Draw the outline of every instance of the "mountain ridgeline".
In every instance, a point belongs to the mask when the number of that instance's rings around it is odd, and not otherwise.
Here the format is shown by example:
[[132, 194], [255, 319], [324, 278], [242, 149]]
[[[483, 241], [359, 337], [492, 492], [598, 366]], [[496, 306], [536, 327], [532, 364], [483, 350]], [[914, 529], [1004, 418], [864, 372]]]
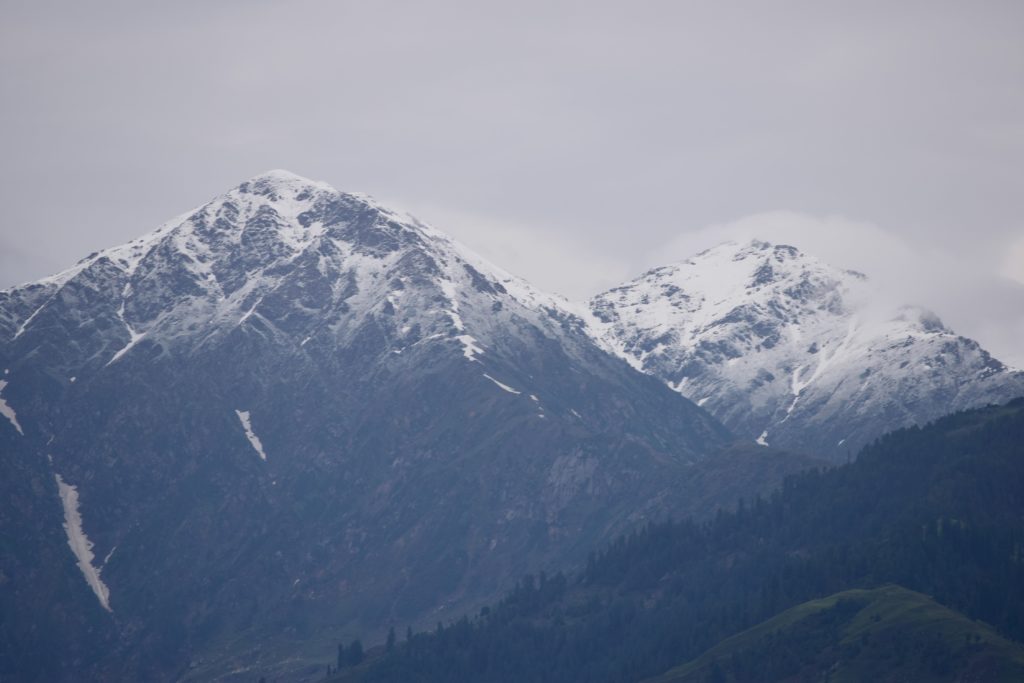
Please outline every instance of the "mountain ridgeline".
[[[1005, 544], [1018, 541], [1019, 517], [993, 518], [1014, 508], [1015, 466], [1001, 431], [1019, 419], [1019, 405], [960, 417], [963, 431], [904, 431], [869, 449], [854, 467], [793, 479], [776, 499], [763, 498], [794, 473], [847, 458], [888, 430], [1023, 394], [1022, 376], [916, 308], [868, 325], [855, 305], [862, 275], [829, 268], [793, 248], [763, 243], [725, 246], [641, 277], [581, 305], [544, 292], [488, 263], [436, 229], [372, 200], [279, 170], [259, 175], [134, 241], [91, 254], [63, 273], [0, 292], [0, 679], [19, 681], [136, 680], [299, 681], [319, 677], [334, 645], [357, 636], [374, 643], [394, 626], [448, 623], [495, 600], [530, 571], [548, 573], [520, 587], [486, 618], [414, 638], [402, 659], [373, 657], [351, 674], [407, 680], [573, 680], [629, 680], [661, 673], [733, 634], [804, 600], [878, 581], [898, 582], [1019, 638], [1020, 625], [1005, 610], [1019, 602]], [[557, 572], [589, 566], [572, 581]], [[590, 552], [620, 540], [587, 564]], [[942, 467], [965, 467], [957, 480]]]
[[843, 463], [876, 437], [898, 428], [924, 423], [951, 412], [1024, 396], [1024, 373], [1008, 368], [973, 341], [953, 332], [932, 312], [913, 306], [879, 308], [880, 293], [863, 273], [835, 268], [791, 246], [755, 241], [744, 243], [725, 243], [678, 264], [657, 268], [593, 298], [590, 303], [597, 337], [604, 346], [708, 409], [739, 436], [786, 449], [798, 449]]
[[898, 431], [867, 448], [853, 464], [796, 475], [768, 499], [759, 498], [703, 524], [690, 521], [655, 525], [622, 538], [595, 555], [578, 575], [528, 576], [492, 608], [399, 644], [391, 653], [339, 673], [337, 681], [483, 682], [496, 681], [697, 681], [759, 682], [839, 680], [1016, 681], [1024, 666], [1024, 488], [1024, 398], [1009, 404], [956, 414], [925, 427]]
[[726, 502], [687, 486], [733, 438], [710, 414], [598, 348], [572, 307], [485, 263], [433, 229], [372, 202], [280, 171], [259, 176], [132, 243], [95, 253], [60, 275], [0, 293], [0, 366], [5, 420], [0, 420], [3, 610], [0, 676], [52, 681], [88, 678], [248, 678], [248, 668], [276, 655], [265, 646], [272, 634], [333, 638], [383, 629], [391, 621], [430, 622], [494, 596], [527, 570], [580, 563], [594, 545], [669, 511]]

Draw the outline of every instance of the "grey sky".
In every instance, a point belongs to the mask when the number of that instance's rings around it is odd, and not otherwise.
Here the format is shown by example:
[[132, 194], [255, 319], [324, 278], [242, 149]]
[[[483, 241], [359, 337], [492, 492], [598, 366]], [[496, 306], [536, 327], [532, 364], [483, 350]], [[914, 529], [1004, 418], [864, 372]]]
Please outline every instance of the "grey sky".
[[46, 275], [99, 248], [127, 240], [261, 171], [281, 167], [406, 208], [537, 285], [579, 298], [725, 236], [751, 233], [788, 240], [837, 262], [886, 277], [1007, 360], [1024, 366], [1024, 288], [996, 281], [999, 273], [1024, 281], [1024, 4], [1015, 0], [960, 2], [405, 2], [217, 2], [0, 2], [0, 200], [0, 287]]

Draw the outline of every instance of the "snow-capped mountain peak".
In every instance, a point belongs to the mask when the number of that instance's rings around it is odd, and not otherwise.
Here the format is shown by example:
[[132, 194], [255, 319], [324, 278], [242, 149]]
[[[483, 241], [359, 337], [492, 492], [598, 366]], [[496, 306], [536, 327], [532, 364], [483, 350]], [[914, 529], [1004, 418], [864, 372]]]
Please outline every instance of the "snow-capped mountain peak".
[[931, 419], [947, 412], [1024, 392], [1024, 381], [972, 341], [953, 334], [936, 315], [919, 307], [880, 305], [882, 298], [863, 273], [836, 268], [791, 246], [756, 240], [743, 243], [727, 242], [679, 263], [654, 269], [591, 300], [596, 333], [605, 347], [710, 410], [737, 433], [767, 444], [845, 455], [886, 430]]
[[[664, 352], [670, 346], [702, 351], [702, 356], [713, 354], [732, 361], [751, 352], [770, 349], [790, 338], [801, 338], [805, 327], [847, 316], [865, 295], [864, 276], [856, 272], [838, 270], [802, 253], [794, 247], [755, 240], [747, 243], [727, 242], [679, 263], [654, 269], [593, 299], [591, 307], [605, 340], [621, 354], [642, 366], [647, 358]], [[608, 334], [627, 308], [631, 334]], [[733, 334], [737, 327], [750, 328], [739, 335]], [[681, 373], [674, 383], [687, 377]]]
[[31, 336], [34, 329], [46, 329], [47, 310], [77, 289], [105, 299], [107, 310], [90, 312], [109, 319], [106, 351], [94, 350], [82, 363], [105, 367], [144, 346], [158, 353], [195, 348], [242, 325], [269, 325], [269, 332], [302, 347], [318, 339], [342, 345], [373, 316], [382, 321], [390, 339], [380, 353], [397, 352], [414, 344], [453, 339], [466, 359], [474, 360], [491, 340], [496, 317], [519, 317], [550, 331], [570, 319], [580, 328], [583, 322], [565, 301], [539, 292], [525, 282], [489, 264], [436, 229], [361, 194], [341, 193], [327, 185], [279, 169], [255, 176], [205, 204], [128, 243], [93, 254], [60, 275], [4, 292], [14, 316], [4, 321], [11, 337]]
[[[414, 624], [436, 617], [438, 604], [454, 611], [480, 604], [531, 567], [576, 564], [583, 551], [652, 517], [711, 505], [686, 493], [695, 467], [711, 461], [733, 436], [709, 414], [601, 350], [587, 333], [584, 316], [479, 258], [437, 230], [367, 198], [278, 171], [257, 176], [132, 242], [95, 253], [57, 277], [0, 292], [0, 457], [0, 516], [25, 552], [0, 565], [27, 632], [41, 633], [39, 653], [86, 632], [109, 639], [92, 649], [107, 661], [118, 647], [144, 672], [119, 678], [160, 679], [150, 667], [156, 657], [178, 673], [197, 660], [221, 660], [206, 678], [235, 675], [263, 656], [245, 644], [250, 635], [280, 628], [282, 613], [299, 628], [327, 634], [346, 623], [376, 630], [397, 619]], [[187, 651], [185, 643], [222, 642], [222, 636], [239, 643], [238, 652]], [[67, 680], [118, 678], [84, 669], [76, 653]], [[63, 595], [60, 613], [39, 613], [40, 592]]]

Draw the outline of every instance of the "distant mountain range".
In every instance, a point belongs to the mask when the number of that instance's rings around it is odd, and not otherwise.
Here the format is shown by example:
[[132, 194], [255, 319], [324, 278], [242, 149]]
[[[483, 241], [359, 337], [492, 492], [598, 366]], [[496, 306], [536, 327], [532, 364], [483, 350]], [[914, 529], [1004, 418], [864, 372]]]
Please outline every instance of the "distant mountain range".
[[836, 459], [889, 429], [1024, 391], [1020, 377], [921, 311], [867, 326], [850, 301], [861, 276], [831, 269], [787, 246], [728, 245], [639, 279], [577, 306], [490, 265], [437, 230], [374, 201], [278, 170], [258, 176], [128, 244], [97, 252], [53, 277], [0, 292], [0, 612], [0, 678], [18, 680], [145, 679], [246, 680], [269, 667], [283, 677], [303, 675], [292, 644], [307, 637], [322, 644], [399, 625], [433, 623], [477, 607], [527, 571], [576, 565], [602, 543], [649, 520], [684, 515], [711, 516], [718, 507], [775, 487], [785, 475], [818, 462], [793, 450]]

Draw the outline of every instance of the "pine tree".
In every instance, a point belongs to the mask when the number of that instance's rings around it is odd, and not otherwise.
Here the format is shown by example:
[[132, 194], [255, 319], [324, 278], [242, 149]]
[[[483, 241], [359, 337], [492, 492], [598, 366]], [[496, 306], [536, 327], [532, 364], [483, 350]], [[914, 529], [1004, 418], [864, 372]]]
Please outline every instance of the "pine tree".
[[360, 640], [357, 639], [352, 641], [348, 649], [348, 662], [350, 666], [357, 666], [363, 661], [364, 655], [363, 647]]
[[393, 625], [389, 630], [387, 637], [386, 646], [386, 652], [390, 653], [394, 648], [396, 640], [396, 636], [395, 631]]
[[337, 669], [339, 670], [344, 667], [347, 663], [346, 654], [345, 649], [343, 643], [339, 643], [337, 653]]

